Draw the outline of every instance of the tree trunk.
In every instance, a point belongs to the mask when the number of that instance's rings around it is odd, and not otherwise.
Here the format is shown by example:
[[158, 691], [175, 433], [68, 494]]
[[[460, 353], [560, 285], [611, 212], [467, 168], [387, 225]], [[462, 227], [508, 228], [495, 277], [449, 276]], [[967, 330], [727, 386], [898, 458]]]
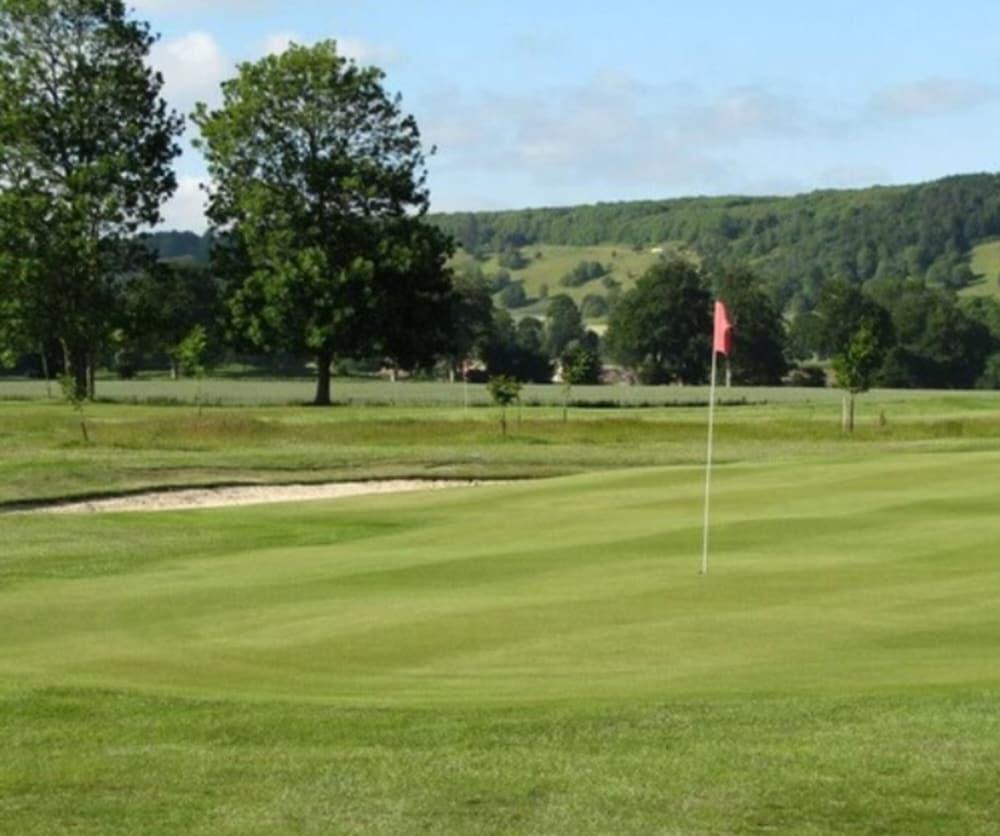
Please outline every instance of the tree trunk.
[[317, 353], [317, 371], [318, 373], [316, 395], [315, 393], [314, 405], [319, 406], [329, 406], [331, 403], [331, 376], [330, 367], [332, 360], [332, 353], [327, 351]]
[[46, 383], [46, 389], [47, 397], [51, 400], [51, 378], [45, 344], [43, 341], [40, 345], [40, 355], [43, 375]]
[[73, 379], [75, 395], [82, 400], [87, 398], [89, 390], [89, 378], [88, 353], [86, 347], [70, 346], [67, 350], [67, 372]]
[[851, 433], [854, 431], [855, 423], [855, 394], [850, 392], [845, 392], [842, 403], [842, 428], [844, 432]]
[[95, 398], [96, 386], [95, 387], [96, 363], [94, 353], [87, 351], [87, 396], [92, 402]]

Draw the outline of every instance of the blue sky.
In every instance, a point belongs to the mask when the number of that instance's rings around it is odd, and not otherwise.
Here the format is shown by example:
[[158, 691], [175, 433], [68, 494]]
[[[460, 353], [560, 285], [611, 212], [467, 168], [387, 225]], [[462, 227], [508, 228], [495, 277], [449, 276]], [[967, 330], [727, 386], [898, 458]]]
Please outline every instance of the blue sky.
[[[402, 93], [405, 107], [417, 117], [427, 143], [439, 146], [430, 166], [431, 197], [436, 210], [511, 208], [698, 194], [793, 193], [821, 188], [912, 182], [957, 173], [1000, 170], [1000, 4], [983, 0], [819, 3], [770, 0], [723, 2], [512, 0], [325, 0], [133, 0], [137, 13], [163, 35], [152, 59], [165, 75], [170, 102], [186, 112], [196, 100], [217, 101], [218, 84], [240, 62], [280, 48], [291, 39], [303, 44], [334, 37], [346, 54], [386, 70], [388, 88]], [[167, 226], [201, 229], [202, 161], [189, 149], [178, 167], [182, 188], [166, 210]]]

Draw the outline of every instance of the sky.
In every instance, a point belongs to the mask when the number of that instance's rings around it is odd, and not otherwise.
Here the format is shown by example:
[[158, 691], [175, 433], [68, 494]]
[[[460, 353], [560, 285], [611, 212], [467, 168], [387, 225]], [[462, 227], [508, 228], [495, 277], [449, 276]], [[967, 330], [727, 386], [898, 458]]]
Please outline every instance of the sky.
[[[161, 36], [149, 60], [164, 74], [167, 101], [184, 114], [198, 101], [218, 104], [220, 82], [234, 73], [236, 64], [297, 44], [334, 38], [343, 54], [385, 70], [387, 88], [402, 95], [404, 108], [416, 117], [427, 146], [438, 147], [429, 164], [429, 183], [434, 211], [484, 210], [717, 194], [789, 194], [821, 189], [918, 182], [957, 173], [1000, 171], [1000, 4], [996, 0], [788, 2], [784, 0], [674, 2], [670, 0], [202, 0], [132, 0], [135, 16], [148, 20]], [[204, 162], [187, 144], [197, 129], [189, 124], [176, 197], [165, 207], [165, 228], [202, 230]]]

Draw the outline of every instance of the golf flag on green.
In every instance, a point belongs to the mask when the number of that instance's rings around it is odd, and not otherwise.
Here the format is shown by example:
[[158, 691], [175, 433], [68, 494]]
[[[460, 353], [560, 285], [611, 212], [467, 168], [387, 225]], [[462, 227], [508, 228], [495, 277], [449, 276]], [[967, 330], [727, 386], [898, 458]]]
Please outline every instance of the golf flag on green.
[[718, 353], [727, 356], [731, 353], [733, 328], [725, 304], [721, 301], [716, 301], [714, 317], [714, 346], [713, 359]]
[[714, 326], [709, 403], [709, 416], [705, 488], [703, 541], [701, 573], [707, 575], [708, 567], [710, 503], [714, 432], [715, 394], [717, 381], [718, 355], [730, 356], [732, 348], [733, 326], [724, 302], [716, 300], [714, 307]]

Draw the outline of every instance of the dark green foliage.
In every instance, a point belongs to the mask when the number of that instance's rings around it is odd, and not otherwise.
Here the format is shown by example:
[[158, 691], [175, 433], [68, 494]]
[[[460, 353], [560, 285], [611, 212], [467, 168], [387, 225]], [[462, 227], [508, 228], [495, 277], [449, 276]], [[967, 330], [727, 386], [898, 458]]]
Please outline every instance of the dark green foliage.
[[986, 327], [995, 341], [1000, 345], [1000, 300], [993, 297], [979, 296], [961, 300], [960, 305], [965, 314]]
[[655, 265], [638, 282], [635, 288], [625, 293], [612, 311], [606, 341], [610, 355], [623, 364], [636, 370], [644, 383], [702, 383], [707, 379], [711, 349], [711, 296], [701, 269], [686, 261], [674, 260]]
[[893, 387], [943, 388], [972, 388], [982, 374], [988, 357], [998, 345], [987, 326], [966, 314], [950, 291], [928, 287], [920, 281], [885, 281], [872, 283], [869, 287], [870, 296], [891, 314], [896, 346], [887, 358], [879, 380], [882, 385]]
[[608, 315], [610, 308], [608, 301], [605, 297], [595, 294], [588, 294], [583, 299], [580, 307], [581, 315], [588, 319], [602, 319]]
[[510, 273], [506, 270], [500, 269], [496, 273], [489, 275], [486, 279], [491, 293], [499, 293], [512, 284], [513, 280]]
[[591, 245], [612, 242], [630, 245], [637, 250], [661, 241], [681, 242], [704, 257], [749, 262], [760, 276], [781, 308], [793, 302], [809, 310], [814, 306], [824, 283], [837, 277], [859, 283], [874, 278], [925, 277], [948, 288], [968, 283], [967, 254], [971, 245], [1000, 233], [1000, 175], [958, 176], [915, 186], [815, 193], [789, 198], [701, 198], [604, 204], [567, 208], [434, 216], [433, 220], [455, 236], [467, 248], [496, 248], [512, 235], [533, 243]]
[[609, 272], [608, 267], [597, 261], [581, 261], [580, 263], [560, 279], [560, 284], [566, 287], [579, 287], [591, 281], [607, 276]]
[[860, 329], [865, 326], [870, 332], [876, 344], [886, 351], [894, 344], [892, 320], [888, 311], [858, 287], [844, 280], [829, 283], [824, 289], [817, 310], [817, 341], [820, 352], [825, 356], [834, 357], [845, 349]]
[[[237, 77], [223, 85], [223, 105], [216, 112], [200, 104], [195, 116], [213, 183], [208, 215], [217, 237], [214, 265], [233, 282], [232, 316], [235, 326], [261, 350], [281, 349], [316, 358], [318, 375], [315, 403], [330, 403], [330, 364], [334, 357], [384, 355], [394, 363], [410, 365], [426, 359], [425, 354], [446, 347], [451, 283], [443, 265], [452, 251], [448, 237], [424, 229], [421, 220], [428, 207], [425, 160], [416, 123], [382, 87], [383, 74], [375, 67], [361, 67], [337, 53], [336, 43], [327, 41], [308, 48], [295, 46], [283, 53], [241, 65]], [[418, 340], [412, 329], [430, 329], [426, 340]]]
[[532, 317], [523, 318], [516, 326], [508, 311], [496, 308], [490, 332], [481, 351], [489, 376], [505, 375], [526, 382], [548, 383], [552, 380], [552, 366], [544, 346], [544, 331], [540, 322]]
[[522, 281], [515, 281], [505, 285], [499, 294], [499, 301], [508, 308], [519, 308], [528, 304], [529, 300]]
[[546, 326], [545, 347], [550, 358], [559, 358], [570, 343], [581, 340], [584, 334], [584, 327], [580, 311], [571, 297], [564, 294], [558, 294], [550, 299], [546, 311]]
[[480, 277], [467, 274], [459, 274], [455, 279], [451, 300], [452, 311], [449, 318], [452, 323], [450, 344], [447, 351], [453, 375], [461, 362], [482, 354], [491, 331], [494, 307], [489, 289], [485, 281]]
[[568, 344], [564, 350], [560, 359], [562, 370], [562, 377], [565, 383], [572, 385], [592, 385], [600, 382], [602, 367], [596, 336], [593, 332], [588, 332], [582, 340], [575, 340]]
[[977, 382], [977, 388], [995, 390], [1000, 389], [1000, 353], [995, 353], [988, 358], [982, 374]]
[[795, 367], [789, 372], [788, 379], [789, 385], [794, 387], [813, 388], [818, 388], [825, 387], [827, 382], [826, 378], [826, 374], [823, 368], [819, 366], [814, 366], [805, 365]]
[[137, 239], [139, 229], [159, 222], [159, 207], [176, 189], [171, 164], [179, 149], [175, 142], [183, 122], [168, 110], [160, 94], [162, 80], [145, 61], [155, 39], [146, 24], [130, 20], [121, 0], [0, 0], [0, 219], [0, 329], [34, 346], [41, 340], [59, 339], [79, 397], [91, 393], [97, 353], [108, 340], [120, 309], [122, 277], [145, 265], [150, 253]]
[[133, 278], [125, 286], [124, 322], [118, 334], [117, 351], [123, 355], [136, 358], [150, 354], [163, 352], [169, 354], [194, 327], [201, 326], [205, 331], [209, 344], [218, 344], [222, 338], [219, 323], [223, 313], [222, 288], [211, 272], [203, 267], [183, 262], [169, 263], [161, 262]]
[[793, 318], [788, 328], [786, 347], [788, 356], [792, 359], [798, 361], [808, 360], [822, 353], [822, 321], [814, 311], [806, 311], [800, 313]]
[[207, 265], [210, 259], [212, 237], [207, 234], [202, 236], [188, 231], [172, 231], [153, 232], [144, 237], [146, 244], [156, 255], [159, 259], [169, 261], [186, 261], [201, 265]]
[[498, 257], [498, 262], [500, 266], [509, 270], [518, 270], [522, 269], [530, 264], [530, 260], [517, 248], [511, 247], [501, 251]]
[[[374, 351], [394, 367], [413, 369], [430, 364], [435, 357], [450, 350], [455, 341], [455, 295], [452, 273], [447, 263], [452, 251], [451, 241], [440, 230], [415, 218], [398, 219], [392, 224], [393, 232], [382, 240], [376, 250], [377, 278], [371, 290], [372, 305], [376, 317], [370, 338]], [[476, 309], [468, 327], [474, 331], [482, 328], [487, 311]], [[471, 304], [479, 307], [483, 301], [478, 299]]]
[[734, 325], [732, 354], [729, 359], [733, 383], [744, 385], [778, 385], [788, 368], [785, 356], [787, 342], [784, 321], [778, 308], [762, 288], [760, 280], [752, 271], [742, 267], [728, 267], [717, 270], [716, 295], [725, 302]]

